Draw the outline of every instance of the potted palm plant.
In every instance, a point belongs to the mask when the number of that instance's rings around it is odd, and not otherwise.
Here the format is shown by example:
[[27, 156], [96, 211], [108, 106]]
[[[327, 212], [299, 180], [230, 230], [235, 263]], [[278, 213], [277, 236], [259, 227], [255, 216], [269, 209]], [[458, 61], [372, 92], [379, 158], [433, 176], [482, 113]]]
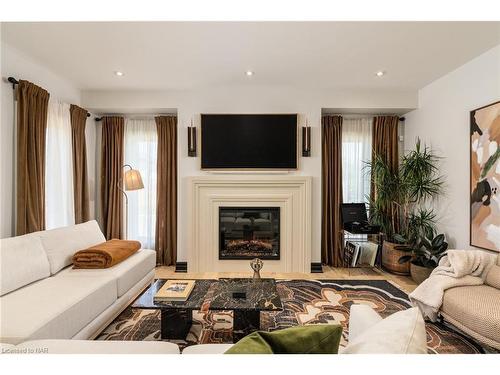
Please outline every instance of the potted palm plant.
[[399, 262], [399, 259], [408, 254], [409, 250], [423, 238], [434, 238], [436, 231], [436, 215], [429, 202], [443, 193], [443, 178], [439, 174], [437, 166], [439, 159], [427, 146], [421, 144], [421, 139], [417, 139], [415, 148], [404, 155], [400, 161], [399, 167], [395, 172], [381, 156], [375, 155], [372, 161], [368, 164], [373, 182], [374, 192], [373, 197], [370, 201], [370, 221], [374, 224], [379, 225], [384, 235], [384, 243], [382, 249], [382, 267], [393, 273], [405, 275], [410, 274], [410, 262]]

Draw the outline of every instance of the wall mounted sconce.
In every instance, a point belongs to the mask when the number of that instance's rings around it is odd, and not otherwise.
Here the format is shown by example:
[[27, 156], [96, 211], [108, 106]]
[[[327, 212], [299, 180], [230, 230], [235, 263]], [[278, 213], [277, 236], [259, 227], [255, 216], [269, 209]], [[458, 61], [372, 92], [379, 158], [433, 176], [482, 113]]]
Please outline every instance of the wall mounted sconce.
[[191, 157], [196, 157], [197, 153], [196, 146], [197, 143], [196, 138], [196, 127], [193, 126], [193, 123], [191, 119], [191, 126], [188, 127], [188, 156]]
[[307, 119], [306, 121], [306, 125], [302, 127], [302, 156], [305, 157], [310, 157], [311, 155], [311, 128], [307, 123]]

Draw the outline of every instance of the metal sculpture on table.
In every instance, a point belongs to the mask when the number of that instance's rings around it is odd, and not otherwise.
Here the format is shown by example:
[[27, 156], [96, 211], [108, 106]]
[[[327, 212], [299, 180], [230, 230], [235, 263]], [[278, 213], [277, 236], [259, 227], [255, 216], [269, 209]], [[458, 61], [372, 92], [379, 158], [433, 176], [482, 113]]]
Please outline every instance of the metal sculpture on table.
[[260, 271], [263, 267], [263, 261], [257, 257], [250, 262], [250, 265], [254, 272], [253, 277], [253, 279], [259, 279], [261, 278]]

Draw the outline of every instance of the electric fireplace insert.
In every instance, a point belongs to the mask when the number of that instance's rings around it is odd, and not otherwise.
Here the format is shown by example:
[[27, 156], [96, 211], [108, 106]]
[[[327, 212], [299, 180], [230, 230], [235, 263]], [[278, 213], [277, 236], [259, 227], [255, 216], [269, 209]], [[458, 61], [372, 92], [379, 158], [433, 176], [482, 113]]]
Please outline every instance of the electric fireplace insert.
[[280, 207], [219, 207], [219, 259], [250, 259], [257, 258], [271, 260], [280, 260]]

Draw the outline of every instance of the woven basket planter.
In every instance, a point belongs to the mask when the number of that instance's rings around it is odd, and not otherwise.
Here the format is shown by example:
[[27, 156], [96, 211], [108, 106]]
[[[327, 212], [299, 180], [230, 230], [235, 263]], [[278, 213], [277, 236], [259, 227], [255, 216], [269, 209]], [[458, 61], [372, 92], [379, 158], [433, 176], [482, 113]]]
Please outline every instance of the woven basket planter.
[[394, 248], [399, 245], [394, 243], [384, 241], [382, 248], [382, 265], [384, 269], [391, 273], [399, 275], [410, 275], [410, 262], [406, 262], [402, 264], [398, 262], [401, 257], [408, 254], [408, 253]]
[[410, 265], [410, 271], [412, 279], [418, 284], [422, 283], [424, 280], [428, 278], [433, 270], [433, 268], [424, 267], [419, 265], [417, 265], [409, 261]]

